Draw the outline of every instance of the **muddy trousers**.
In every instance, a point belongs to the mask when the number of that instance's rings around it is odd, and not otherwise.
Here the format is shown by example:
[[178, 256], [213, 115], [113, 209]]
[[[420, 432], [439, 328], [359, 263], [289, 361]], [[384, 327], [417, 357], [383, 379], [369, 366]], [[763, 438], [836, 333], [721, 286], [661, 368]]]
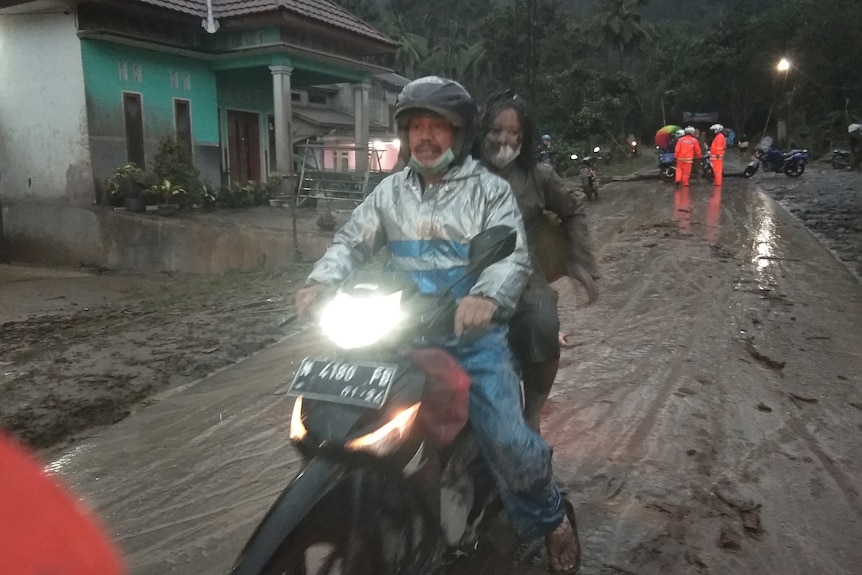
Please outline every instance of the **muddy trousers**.
[[540, 416], [542, 408], [548, 397], [555, 380], [559, 365], [559, 359], [547, 362], [522, 364], [521, 368], [524, 385], [524, 416], [527, 423], [535, 432], [541, 433]]
[[685, 186], [689, 186], [693, 163], [692, 160], [679, 159], [677, 163], [676, 180], [677, 183], [681, 183]]
[[558, 296], [541, 275], [534, 274], [528, 282], [509, 325], [509, 342], [521, 371], [524, 384], [525, 416], [527, 422], [534, 431], [540, 433], [540, 411], [548, 397], [559, 367], [560, 349], [558, 335], [560, 327], [558, 312]]
[[565, 510], [561, 495], [552, 477], [550, 448], [544, 440], [526, 424], [521, 411], [519, 379], [514, 369], [507, 339], [508, 326], [497, 326], [477, 338], [451, 338], [443, 342], [427, 342], [433, 345], [439, 344], [455, 356], [471, 379], [469, 394], [469, 421], [481, 453], [494, 479], [512, 527], [526, 542], [544, 536], [553, 530], [563, 518]]
[[723, 176], [723, 158], [716, 159], [714, 158], [710, 161], [713, 168], [715, 177], [714, 178], [714, 185], [718, 186], [722, 186]]

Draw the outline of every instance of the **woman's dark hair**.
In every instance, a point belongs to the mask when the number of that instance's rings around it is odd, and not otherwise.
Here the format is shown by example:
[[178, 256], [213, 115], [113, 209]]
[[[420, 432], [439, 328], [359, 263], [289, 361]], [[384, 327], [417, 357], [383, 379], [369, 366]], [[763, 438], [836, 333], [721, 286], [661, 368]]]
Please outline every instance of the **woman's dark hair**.
[[490, 95], [485, 101], [480, 111], [479, 131], [473, 154], [478, 160], [481, 156], [481, 151], [484, 140], [492, 129], [494, 120], [502, 111], [508, 108], [514, 109], [518, 117], [521, 131], [521, 150], [514, 162], [524, 170], [529, 170], [537, 164], [536, 146], [537, 148], [535, 112], [529, 102], [513, 91], [509, 90], [500, 90]]

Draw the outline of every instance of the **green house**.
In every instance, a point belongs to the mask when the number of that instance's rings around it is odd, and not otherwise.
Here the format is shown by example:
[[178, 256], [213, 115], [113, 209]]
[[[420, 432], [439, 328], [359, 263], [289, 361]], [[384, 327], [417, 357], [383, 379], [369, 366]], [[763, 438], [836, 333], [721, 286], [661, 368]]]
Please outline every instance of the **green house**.
[[[146, 168], [151, 163], [161, 137], [173, 135], [187, 143], [203, 179], [215, 184], [264, 179], [269, 171], [292, 172], [294, 133], [292, 104], [298, 89], [321, 84], [352, 83], [355, 102], [355, 142], [364, 146], [369, 140], [369, 90], [374, 76], [391, 72], [385, 65], [397, 46], [394, 41], [328, 0], [126, 0], [37, 1], [0, 0], [0, 34], [4, 63], [0, 65], [0, 80], [4, 85], [4, 103], [0, 105], [1, 139], [12, 152], [0, 161], [5, 186], [4, 198], [81, 202], [98, 199], [99, 182], [130, 160]], [[45, 153], [62, 158], [62, 165], [51, 165], [52, 175], [43, 174]]]

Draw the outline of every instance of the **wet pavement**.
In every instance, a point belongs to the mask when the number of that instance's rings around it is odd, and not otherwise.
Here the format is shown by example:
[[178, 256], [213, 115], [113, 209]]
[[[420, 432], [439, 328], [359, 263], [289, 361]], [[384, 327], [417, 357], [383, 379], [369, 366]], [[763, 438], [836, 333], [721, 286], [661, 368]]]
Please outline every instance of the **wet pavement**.
[[[561, 317], [577, 346], [564, 352], [560, 374], [543, 418], [543, 432], [555, 449], [555, 473], [576, 505], [583, 548], [582, 574], [746, 573], [759, 574], [857, 573], [862, 560], [862, 502], [859, 491], [862, 475], [862, 285], [794, 219], [747, 180], [728, 178], [720, 191], [704, 183], [683, 191], [658, 182], [617, 183], [606, 186], [588, 212], [603, 273], [600, 302], [589, 308], [578, 307], [584, 295], [561, 285]], [[277, 344], [202, 381], [166, 392], [157, 402], [56, 457], [52, 467], [99, 511], [124, 552], [133, 575], [180, 573], [191, 575], [225, 572], [258, 519], [297, 468], [298, 456], [286, 440], [291, 401], [281, 393], [297, 361], [321, 343], [300, 325], [296, 332]], [[535, 573], [483, 557], [459, 573]]]

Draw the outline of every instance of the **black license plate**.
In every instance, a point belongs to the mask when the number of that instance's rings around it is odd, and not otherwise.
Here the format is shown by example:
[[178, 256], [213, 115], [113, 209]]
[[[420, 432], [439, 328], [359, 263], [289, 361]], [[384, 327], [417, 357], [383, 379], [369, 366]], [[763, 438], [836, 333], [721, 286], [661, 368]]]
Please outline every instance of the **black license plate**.
[[354, 362], [307, 358], [304, 359], [288, 389], [287, 394], [338, 403], [342, 403], [374, 408], [381, 408], [387, 399], [398, 368], [396, 364]]

